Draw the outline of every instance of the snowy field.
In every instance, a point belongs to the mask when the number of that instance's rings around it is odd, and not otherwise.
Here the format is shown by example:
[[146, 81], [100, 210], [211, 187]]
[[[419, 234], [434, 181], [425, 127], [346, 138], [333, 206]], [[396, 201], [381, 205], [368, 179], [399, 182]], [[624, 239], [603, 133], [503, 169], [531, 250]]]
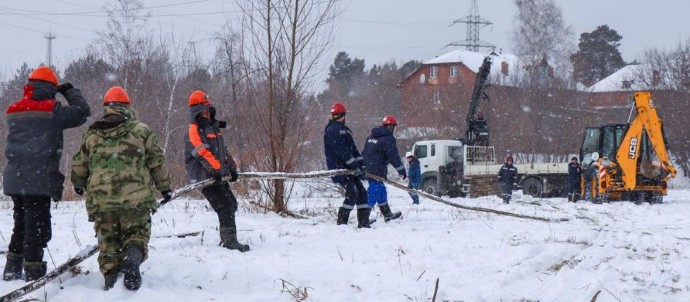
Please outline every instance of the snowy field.
[[[412, 205], [409, 196], [395, 188], [388, 188], [392, 208], [403, 212], [403, 220], [384, 223], [380, 217], [371, 229], [357, 229], [354, 212], [348, 226], [335, 226], [335, 212], [343, 199], [334, 192], [313, 190], [302, 183], [290, 205], [296, 212], [308, 208], [312, 219], [295, 219], [251, 211], [246, 200], [241, 200], [238, 223], [240, 241], [250, 244], [252, 250], [244, 254], [218, 247], [217, 218], [203, 200], [177, 199], [154, 215], [149, 259], [142, 264], [143, 284], [138, 292], [127, 291], [120, 280], [113, 290], [102, 291], [103, 281], [94, 256], [82, 264], [82, 274], [73, 277], [66, 275], [24, 298], [37, 301], [302, 301], [293, 296], [306, 295], [306, 301], [431, 301], [438, 279], [437, 301], [590, 301], [599, 292], [596, 301], [690, 301], [690, 190], [673, 189], [662, 205], [635, 205], [629, 202], [605, 204], [567, 203], [565, 199], [535, 199], [516, 193], [512, 205], [502, 205], [499, 198], [453, 199], [458, 203], [551, 218], [568, 218], [567, 222], [549, 223], [464, 211], [422, 198], [422, 205]], [[53, 237], [48, 249], [56, 265], [97, 241], [81, 202], [62, 202], [53, 209]], [[3, 200], [0, 204], [0, 250], [7, 250], [12, 222], [11, 203]], [[23, 285], [22, 281], [0, 282], [0, 291], [4, 294]], [[201, 230], [203, 235], [184, 238], [166, 238], [161, 236]], [[46, 253], [49, 269], [55, 267]]]

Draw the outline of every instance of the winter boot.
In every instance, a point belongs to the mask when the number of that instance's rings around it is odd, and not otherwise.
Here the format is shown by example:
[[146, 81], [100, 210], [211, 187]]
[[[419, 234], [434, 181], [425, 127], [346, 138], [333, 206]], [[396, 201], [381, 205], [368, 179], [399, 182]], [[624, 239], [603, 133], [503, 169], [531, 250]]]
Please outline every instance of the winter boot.
[[225, 248], [233, 250], [237, 250], [241, 252], [245, 252], [250, 250], [250, 247], [248, 245], [239, 243], [237, 240], [237, 231], [235, 227], [224, 227], [220, 229], [221, 241], [219, 245]]
[[42, 277], [46, 274], [47, 270], [47, 264], [44, 260], [39, 262], [25, 262], [24, 265], [25, 281], [33, 281], [38, 279]]
[[[138, 246], [134, 245], [130, 245], [125, 249], [122, 265], [122, 271], [124, 274], [124, 284], [127, 289], [132, 290], [137, 290], [140, 288], [142, 281], [140, 271], [140, 266], [143, 260], [143, 250]], [[116, 276], [115, 279], [116, 282]]]
[[371, 208], [358, 208], [357, 211], [358, 224], [358, 228], [371, 228], [369, 217], [369, 216], [371, 212]]
[[343, 207], [340, 207], [337, 215], [337, 225], [349, 224], [348, 223], [349, 217], [351, 210]]
[[378, 206], [384, 218], [384, 221], [387, 222], [391, 220], [397, 219], [401, 217], [402, 213], [398, 211], [398, 212], [393, 213], [390, 208], [391, 207], [387, 204], [386, 204], [382, 206]]
[[114, 287], [120, 275], [120, 270], [119, 268], [115, 268], [110, 271], [104, 275], [105, 282], [104, 285], [104, 290], [106, 291]]
[[3, 276], [3, 280], [7, 281], [18, 280], [22, 279], [22, 275], [24, 260], [22, 256], [18, 254], [11, 252], [7, 252], [7, 261], [4, 270]]

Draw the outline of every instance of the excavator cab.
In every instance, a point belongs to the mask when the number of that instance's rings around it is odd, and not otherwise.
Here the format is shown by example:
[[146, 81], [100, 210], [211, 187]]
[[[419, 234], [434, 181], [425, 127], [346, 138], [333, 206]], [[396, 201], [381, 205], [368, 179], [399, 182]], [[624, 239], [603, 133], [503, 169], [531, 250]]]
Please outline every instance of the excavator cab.
[[[580, 161], [583, 166], [588, 166], [592, 161], [592, 153], [598, 152], [602, 161], [606, 164], [611, 161], [616, 162], [616, 156], [621, 144], [622, 140], [628, 129], [628, 124], [611, 124], [600, 127], [590, 127], [586, 128], [584, 138], [581, 146]], [[646, 145], [648, 142], [645, 135], [643, 135], [643, 142], [641, 151], [644, 151], [643, 155], [647, 153], [649, 149]]]

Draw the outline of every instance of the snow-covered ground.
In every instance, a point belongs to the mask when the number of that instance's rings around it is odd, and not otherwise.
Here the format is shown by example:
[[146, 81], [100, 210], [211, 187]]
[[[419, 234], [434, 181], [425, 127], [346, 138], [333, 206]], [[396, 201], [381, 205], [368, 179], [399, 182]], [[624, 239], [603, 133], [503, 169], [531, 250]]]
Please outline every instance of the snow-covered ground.
[[[312, 190], [303, 183], [290, 205], [296, 212], [307, 208], [314, 216], [309, 219], [295, 219], [250, 211], [245, 199], [238, 214], [239, 240], [250, 244], [252, 251], [243, 254], [218, 247], [217, 218], [204, 200], [183, 199], [172, 202], [153, 216], [153, 237], [150, 243], [150, 258], [142, 264], [143, 284], [138, 292], [127, 291], [120, 280], [113, 290], [102, 291], [103, 280], [93, 256], [82, 264], [83, 273], [74, 277], [61, 276], [62, 288], [57, 280], [28, 296], [44, 301], [295, 301], [294, 295], [307, 293], [306, 301], [431, 301], [438, 280], [437, 301], [589, 301], [600, 291], [596, 301], [690, 301], [690, 190], [672, 190], [663, 205], [636, 205], [626, 202], [597, 205], [585, 203], [567, 203], [565, 199], [535, 199], [516, 193], [512, 205], [502, 205], [499, 198], [453, 199], [458, 203], [551, 218], [568, 218], [567, 222], [549, 223], [464, 211], [422, 198], [422, 205], [414, 206], [406, 193], [389, 187], [391, 208], [403, 211], [403, 219], [388, 223], [376, 222], [373, 229], [357, 229], [353, 212], [348, 226], [335, 226], [335, 212], [342, 199], [334, 192]], [[49, 245], [50, 254], [57, 265], [96, 241], [91, 223], [87, 222], [83, 203], [63, 201], [53, 211], [53, 238]], [[11, 232], [11, 203], [3, 200], [0, 204], [0, 250], [6, 250]], [[6, 293], [23, 285], [22, 281], [0, 282], [0, 293]], [[204, 235], [183, 238], [164, 238], [160, 236], [202, 230]], [[54, 267], [47, 252], [50, 269]]]

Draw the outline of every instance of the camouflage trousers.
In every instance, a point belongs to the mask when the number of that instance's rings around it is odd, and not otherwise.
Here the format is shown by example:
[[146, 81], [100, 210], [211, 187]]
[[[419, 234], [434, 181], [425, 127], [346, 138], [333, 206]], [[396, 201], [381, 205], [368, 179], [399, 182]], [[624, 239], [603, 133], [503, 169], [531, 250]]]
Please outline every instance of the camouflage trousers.
[[105, 274], [114, 269], [119, 269], [121, 264], [124, 251], [128, 246], [133, 245], [140, 247], [144, 253], [144, 259], [147, 259], [148, 249], [147, 249], [151, 234], [151, 219], [150, 210], [146, 209], [128, 209], [126, 210], [101, 212], [95, 214], [95, 219], [94, 228], [96, 232], [98, 240], [99, 250], [98, 262], [101, 273]]

